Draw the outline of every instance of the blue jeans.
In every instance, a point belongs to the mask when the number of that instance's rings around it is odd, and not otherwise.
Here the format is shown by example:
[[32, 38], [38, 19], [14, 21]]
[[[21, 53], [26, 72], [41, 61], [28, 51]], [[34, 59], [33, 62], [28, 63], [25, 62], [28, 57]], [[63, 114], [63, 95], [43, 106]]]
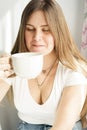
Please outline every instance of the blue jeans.
[[[50, 125], [44, 124], [30, 124], [23, 121], [21, 121], [18, 126], [17, 130], [51, 130], [49, 129], [53, 126]], [[82, 130], [82, 125], [80, 121], [78, 121], [75, 125], [72, 130]]]

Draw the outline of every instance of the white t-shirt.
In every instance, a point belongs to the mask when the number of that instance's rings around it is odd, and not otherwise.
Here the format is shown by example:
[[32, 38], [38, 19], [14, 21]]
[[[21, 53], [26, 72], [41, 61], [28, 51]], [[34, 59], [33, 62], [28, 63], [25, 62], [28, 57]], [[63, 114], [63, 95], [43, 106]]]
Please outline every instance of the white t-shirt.
[[[37, 124], [46, 124], [53, 125], [56, 114], [56, 112], [59, 101], [63, 88], [66, 87], [74, 85], [85, 84], [87, 84], [87, 79], [81, 73], [73, 71], [70, 69], [64, 66], [60, 63], [59, 62], [58, 66], [54, 81], [53, 88], [49, 97], [45, 103], [41, 105], [37, 104], [33, 98], [30, 93], [27, 79], [23, 78], [21, 78], [17, 76], [10, 81], [13, 87], [14, 98], [14, 102], [15, 106], [18, 111], [18, 115], [20, 119], [28, 123]], [[83, 98], [84, 100], [84, 96], [83, 94]], [[83, 101], [82, 102], [83, 104]]]

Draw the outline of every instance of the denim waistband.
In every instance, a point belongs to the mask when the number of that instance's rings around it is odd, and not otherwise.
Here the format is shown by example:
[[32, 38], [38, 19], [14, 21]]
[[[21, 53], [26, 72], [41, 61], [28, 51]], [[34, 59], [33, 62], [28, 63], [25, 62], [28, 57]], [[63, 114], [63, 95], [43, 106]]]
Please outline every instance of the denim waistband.
[[[19, 126], [18, 124], [17, 130], [48, 130], [53, 126], [46, 124], [31, 124], [24, 121], [20, 121]], [[77, 121], [74, 126], [72, 130], [82, 130], [82, 126], [81, 121]]]
[[32, 124], [22, 121], [21, 121], [18, 126], [17, 129], [18, 130], [48, 130], [53, 126], [46, 124]]

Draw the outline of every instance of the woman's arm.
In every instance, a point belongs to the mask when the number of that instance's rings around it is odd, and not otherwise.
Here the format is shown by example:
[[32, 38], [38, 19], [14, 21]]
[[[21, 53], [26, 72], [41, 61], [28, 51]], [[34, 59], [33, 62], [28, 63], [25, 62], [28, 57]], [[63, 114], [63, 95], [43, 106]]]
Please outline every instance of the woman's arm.
[[9, 55], [4, 55], [0, 57], [0, 102], [2, 100], [7, 93], [11, 85], [9, 83], [8, 78], [11, 74], [12, 75], [13, 72], [11, 63], [11, 59]]
[[0, 102], [1, 102], [3, 98], [4, 98], [8, 91], [10, 87], [11, 86], [2, 79], [0, 79]]
[[80, 113], [82, 109], [83, 105], [85, 101], [86, 95], [86, 85], [79, 85], [81, 86], [77, 86], [65, 87], [62, 93], [61, 100], [60, 98], [60, 103], [59, 103], [56, 115], [56, 117], [53, 127], [52, 126], [51, 130], [72, 130], [73, 127], [75, 123], [78, 119], [79, 116], [80, 118]]

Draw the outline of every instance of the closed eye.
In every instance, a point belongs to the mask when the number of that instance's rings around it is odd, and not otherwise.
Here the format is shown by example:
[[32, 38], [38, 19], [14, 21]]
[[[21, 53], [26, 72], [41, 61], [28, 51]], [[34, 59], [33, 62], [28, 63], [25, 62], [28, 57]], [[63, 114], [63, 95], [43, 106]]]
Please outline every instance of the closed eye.
[[34, 28], [26, 27], [25, 29], [28, 31], [35, 31], [35, 29]]
[[48, 29], [44, 29], [41, 31], [46, 31], [47, 32], [51, 30]]
[[45, 32], [50, 32], [50, 29], [48, 28], [43, 28], [42, 31]]

